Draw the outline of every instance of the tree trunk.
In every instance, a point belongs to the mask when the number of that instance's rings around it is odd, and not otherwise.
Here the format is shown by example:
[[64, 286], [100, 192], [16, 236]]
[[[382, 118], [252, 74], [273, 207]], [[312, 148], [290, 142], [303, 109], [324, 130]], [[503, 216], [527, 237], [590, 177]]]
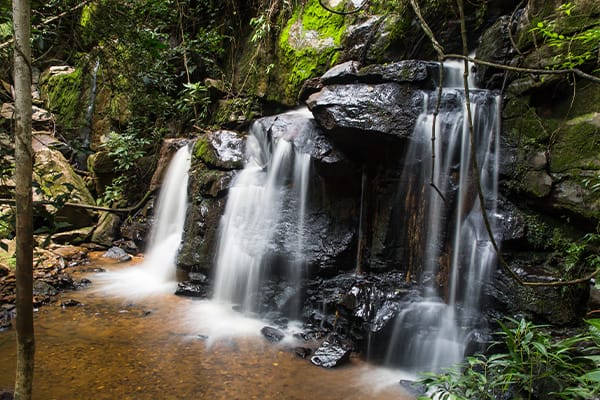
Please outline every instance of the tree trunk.
[[15, 121], [16, 197], [16, 294], [17, 364], [14, 399], [19, 400], [31, 400], [34, 364], [33, 290], [33, 234], [32, 199], [32, 148], [31, 143], [32, 127], [31, 123], [32, 107], [31, 91], [30, 0], [13, 0], [14, 52]]

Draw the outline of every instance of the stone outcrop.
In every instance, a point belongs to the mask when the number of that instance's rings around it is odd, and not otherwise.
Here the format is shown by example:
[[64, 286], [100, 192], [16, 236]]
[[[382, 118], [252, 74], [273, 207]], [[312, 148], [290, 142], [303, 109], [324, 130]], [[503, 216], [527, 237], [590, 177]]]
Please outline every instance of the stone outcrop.
[[82, 178], [76, 174], [71, 166], [62, 154], [58, 151], [43, 146], [35, 152], [34, 177], [38, 189], [34, 191], [34, 200], [41, 201], [52, 200], [55, 205], [46, 205], [48, 211], [53, 214], [57, 224], [65, 224], [65, 227], [78, 228], [90, 226], [94, 224], [96, 217], [95, 212], [82, 208], [67, 205], [63, 203], [71, 203], [89, 205], [95, 205], [95, 201]]

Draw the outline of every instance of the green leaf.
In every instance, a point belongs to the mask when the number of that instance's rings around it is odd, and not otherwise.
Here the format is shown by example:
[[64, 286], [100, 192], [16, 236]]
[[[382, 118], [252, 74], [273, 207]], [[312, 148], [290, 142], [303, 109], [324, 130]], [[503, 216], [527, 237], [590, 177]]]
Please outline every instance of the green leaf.
[[581, 377], [583, 380], [593, 381], [591, 382], [596, 382], [600, 383], [600, 369], [596, 369], [585, 374]]
[[597, 329], [599, 329], [600, 331], [600, 319], [587, 319], [586, 322]]

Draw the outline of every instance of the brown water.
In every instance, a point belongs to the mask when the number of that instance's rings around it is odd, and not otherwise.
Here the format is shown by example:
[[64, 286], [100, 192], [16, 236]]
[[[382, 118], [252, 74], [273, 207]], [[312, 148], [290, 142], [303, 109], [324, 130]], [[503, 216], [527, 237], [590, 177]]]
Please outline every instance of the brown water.
[[[209, 340], [199, 336], [195, 321], [203, 316], [191, 314], [202, 310], [192, 300], [170, 295], [161, 295], [131, 304], [87, 289], [81, 291], [63, 293], [63, 298], [80, 300], [84, 305], [62, 309], [59, 303], [43, 307], [35, 314], [36, 342], [36, 361], [34, 387], [34, 399], [44, 400], [61, 399], [226, 399], [230, 400], [263, 399], [293, 400], [306, 399], [356, 400], [360, 399], [397, 400], [410, 399], [394, 381], [400, 380], [388, 371], [379, 370], [366, 364], [357, 358], [352, 358], [349, 366], [330, 370], [315, 367], [307, 360], [300, 359], [284, 345], [274, 345], [257, 335]], [[13, 330], [0, 333], [0, 388], [12, 388], [14, 383], [15, 359], [15, 334]]]

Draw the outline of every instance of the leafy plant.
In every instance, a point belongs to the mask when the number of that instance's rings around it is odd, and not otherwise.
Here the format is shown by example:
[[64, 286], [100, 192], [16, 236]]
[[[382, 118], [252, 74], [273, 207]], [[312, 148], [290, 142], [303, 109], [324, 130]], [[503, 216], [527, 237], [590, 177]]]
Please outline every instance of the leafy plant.
[[[423, 396], [419, 400], [433, 398], [443, 400], [494, 400], [502, 398], [511, 398], [544, 399], [590, 399], [600, 395], [600, 318], [587, 321], [590, 326], [587, 332], [566, 339], [553, 339], [544, 325], [535, 325], [524, 320], [508, 319], [507, 323], [500, 323], [501, 330], [497, 333], [503, 340], [494, 344], [496, 348], [503, 347], [504, 351], [488, 356], [482, 354], [467, 358], [465, 362], [450, 368], [447, 372], [438, 374], [428, 373], [419, 381], [428, 388], [428, 396]], [[592, 345], [592, 351], [585, 352]]]
[[102, 146], [115, 163], [115, 170], [118, 174], [113, 180], [111, 184], [106, 188], [102, 199], [105, 204], [109, 204], [114, 203], [122, 199], [127, 187], [130, 182], [129, 176], [133, 174], [137, 175], [137, 161], [146, 155], [148, 150], [148, 146], [157, 140], [154, 137], [145, 135], [131, 124], [123, 133], [111, 132], [108, 139]]
[[[571, 34], [561, 33], [555, 21], [539, 21], [530, 31], [535, 33], [539, 33], [547, 45], [562, 52], [555, 56], [556, 65], [551, 68], [565, 69], [569, 69], [577, 67], [596, 58], [600, 47], [600, 24], [596, 24], [581, 32]], [[564, 14], [565, 18], [576, 18], [573, 13], [576, 6], [573, 3], [569, 2], [559, 6], [558, 11]]]
[[209, 116], [208, 112], [211, 101], [209, 96], [207, 87], [199, 83], [185, 83], [184, 88], [180, 93], [178, 100], [176, 102], [176, 107], [184, 117], [188, 117], [193, 113], [193, 122], [199, 122], [204, 120]]

